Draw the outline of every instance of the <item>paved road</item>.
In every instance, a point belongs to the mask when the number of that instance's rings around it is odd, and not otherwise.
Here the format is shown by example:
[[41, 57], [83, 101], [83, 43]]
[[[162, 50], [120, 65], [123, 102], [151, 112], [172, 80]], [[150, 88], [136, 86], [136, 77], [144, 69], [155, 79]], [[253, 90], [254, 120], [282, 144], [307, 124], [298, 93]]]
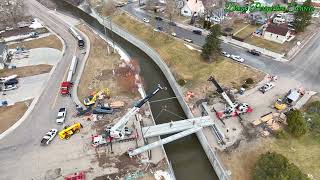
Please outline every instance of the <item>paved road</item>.
[[[222, 43], [222, 49], [227, 52], [231, 54], [239, 55], [245, 59], [245, 64], [271, 74], [288, 77], [296, 80], [300, 82], [304, 83], [304, 87], [317, 91], [320, 91], [320, 59], [319, 61], [320, 53], [320, 34], [317, 34], [298, 54], [291, 62], [282, 62], [276, 61], [266, 56], [259, 56], [259, 57], [248, 54], [245, 49], [239, 47], [224, 43]], [[198, 35], [194, 34], [191, 30], [182, 28], [183, 27], [173, 26], [173, 31], [178, 35], [176, 36], [182, 39], [187, 38], [193, 40], [194, 44], [201, 46], [205, 43], [205, 36]], [[141, 10], [137, 9], [137, 3], [131, 3], [121, 8], [142, 21], [144, 17], [145, 18], [152, 19], [155, 17], [150, 17], [150, 15]], [[155, 24], [164, 28], [166, 32], [169, 26], [167, 20], [162, 20], [164, 21], [159, 21]]]
[[[16, 179], [15, 171], [13, 169], [19, 170], [19, 159], [21, 159], [32, 152], [44, 152], [43, 147], [38, 146], [42, 137], [49, 129], [54, 128], [62, 129], [62, 126], [55, 125], [55, 119], [58, 109], [63, 106], [68, 108], [69, 111], [68, 118], [76, 111], [74, 105], [70, 97], [61, 97], [59, 94], [59, 84], [64, 79], [73, 55], [77, 52], [77, 45], [75, 40], [72, 35], [68, 31], [68, 25], [64, 23], [47, 11], [49, 10], [34, 0], [27, 0], [26, 6], [28, 6], [29, 10], [33, 16], [38, 17], [52, 30], [62, 37], [65, 42], [66, 46], [65, 52], [60, 62], [56, 66], [56, 68], [51, 77], [51, 78], [45, 88], [43, 93], [31, 114], [27, 118], [26, 120], [11, 133], [0, 141], [0, 173], [3, 179]], [[45, 161], [45, 159], [40, 159], [36, 157], [30, 158], [36, 162]]]

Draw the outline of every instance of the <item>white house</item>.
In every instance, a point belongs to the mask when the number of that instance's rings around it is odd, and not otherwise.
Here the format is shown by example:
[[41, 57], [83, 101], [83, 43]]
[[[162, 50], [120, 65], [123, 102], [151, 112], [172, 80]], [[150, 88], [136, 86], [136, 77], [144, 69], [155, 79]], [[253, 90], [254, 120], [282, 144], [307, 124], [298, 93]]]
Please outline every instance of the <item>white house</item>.
[[287, 26], [283, 26], [279, 25], [270, 24], [265, 30], [263, 35], [264, 39], [265, 39], [279, 43], [281, 43], [281, 44], [288, 40], [290, 36], [290, 31]]
[[198, 14], [203, 14], [205, 9], [204, 8], [202, 1], [198, 0], [185, 0], [183, 8], [181, 10], [181, 14], [184, 16], [192, 16], [194, 14], [196, 16], [200, 15]]

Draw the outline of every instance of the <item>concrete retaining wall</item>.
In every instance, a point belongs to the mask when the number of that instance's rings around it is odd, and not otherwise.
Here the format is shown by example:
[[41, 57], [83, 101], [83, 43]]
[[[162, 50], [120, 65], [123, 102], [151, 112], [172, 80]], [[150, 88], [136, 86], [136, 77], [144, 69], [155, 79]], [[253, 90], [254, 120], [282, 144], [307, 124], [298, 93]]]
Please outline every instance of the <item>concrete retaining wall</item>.
[[[178, 100], [183, 110], [188, 118], [192, 118], [194, 117], [189, 108], [187, 104], [184, 100], [182, 91], [176, 81], [168, 66], [164, 62], [161, 58], [156, 51], [151, 48], [145, 43], [121, 28], [115, 24], [112, 24], [112, 31], [118, 35], [122, 37], [142, 50], [157, 64], [162, 71], [166, 77]], [[202, 131], [201, 131], [196, 134], [208, 157], [216, 173], [220, 180], [225, 180], [230, 179], [222, 165], [218, 157], [213, 150], [209, 145], [205, 136]], [[103, 19], [94, 12], [93, 11], [93, 16], [102, 24], [104, 24], [106, 28], [110, 30], [110, 23], [103, 23]]]

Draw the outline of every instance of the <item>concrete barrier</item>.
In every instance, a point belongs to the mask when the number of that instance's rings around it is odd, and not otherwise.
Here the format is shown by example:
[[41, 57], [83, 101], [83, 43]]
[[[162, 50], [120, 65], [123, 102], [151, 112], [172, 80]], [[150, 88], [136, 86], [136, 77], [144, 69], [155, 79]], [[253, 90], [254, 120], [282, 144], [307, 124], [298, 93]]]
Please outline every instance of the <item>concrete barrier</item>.
[[[146, 53], [158, 66], [164, 74], [167, 79], [177, 98], [183, 110], [188, 118], [192, 118], [194, 117], [186, 102], [184, 100], [182, 91], [175, 79], [168, 66], [166, 65], [157, 52], [148, 45], [134, 36], [128, 32], [124, 30], [115, 24], [112, 24], [112, 31], [118, 35], [122, 37]], [[206, 137], [202, 131], [196, 132], [196, 134], [206, 154], [216, 173], [220, 180], [226, 180], [230, 179], [229, 175], [226, 172], [222, 164], [214, 150], [210, 147]], [[93, 10], [92, 16], [96, 18], [103, 25], [111, 31], [110, 23], [104, 23], [103, 19]]]

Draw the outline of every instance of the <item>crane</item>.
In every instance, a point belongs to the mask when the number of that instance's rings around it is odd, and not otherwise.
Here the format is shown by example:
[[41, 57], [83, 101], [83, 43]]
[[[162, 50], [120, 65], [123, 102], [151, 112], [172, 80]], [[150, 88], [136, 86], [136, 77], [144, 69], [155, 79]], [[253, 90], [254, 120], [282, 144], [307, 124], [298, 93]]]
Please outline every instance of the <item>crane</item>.
[[158, 84], [157, 88], [155, 88], [152, 92], [142, 99], [137, 102], [134, 106], [134, 107], [129, 110], [118, 122], [109, 129], [110, 128], [106, 129], [106, 130], [112, 138], [119, 138], [123, 139], [125, 135], [124, 130], [124, 128], [126, 124], [130, 119], [130, 117], [134, 116], [147, 101], [149, 100], [161, 90], [164, 89], [164, 88], [159, 85], [161, 84]]
[[224, 91], [218, 83], [213, 76], [210, 76], [208, 80], [209, 81], [210, 81], [214, 84], [217, 89], [217, 91], [225, 100], [228, 104], [224, 111], [216, 112], [216, 116], [220, 119], [222, 119], [240, 115], [246, 113], [252, 112], [254, 110], [246, 103], [233, 103], [232, 101]]

